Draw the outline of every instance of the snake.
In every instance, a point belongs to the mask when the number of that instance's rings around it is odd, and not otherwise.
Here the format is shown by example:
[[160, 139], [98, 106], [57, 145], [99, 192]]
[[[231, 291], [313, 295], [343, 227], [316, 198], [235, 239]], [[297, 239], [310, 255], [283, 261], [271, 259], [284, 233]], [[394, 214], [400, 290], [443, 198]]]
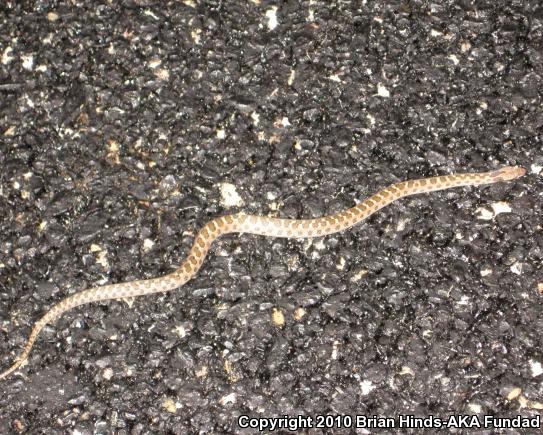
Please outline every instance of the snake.
[[167, 292], [182, 286], [195, 276], [201, 267], [212, 244], [220, 236], [231, 233], [243, 233], [280, 238], [309, 238], [323, 236], [343, 231], [361, 222], [384, 207], [401, 198], [419, 193], [432, 192], [456, 187], [483, 185], [512, 180], [524, 175], [527, 170], [518, 166], [507, 166], [490, 172], [468, 173], [460, 173], [410, 180], [393, 184], [381, 190], [353, 207], [329, 216], [310, 219], [288, 219], [242, 214], [233, 214], [214, 218], [202, 227], [195, 237], [193, 244], [186, 258], [179, 267], [169, 274], [155, 278], [118, 283], [94, 287], [69, 295], [54, 305], [34, 324], [22, 351], [9, 368], [0, 373], [0, 380], [4, 379], [19, 368], [27, 359], [39, 334], [46, 325], [53, 322], [64, 313], [76, 307], [94, 302], [143, 296], [158, 293]]

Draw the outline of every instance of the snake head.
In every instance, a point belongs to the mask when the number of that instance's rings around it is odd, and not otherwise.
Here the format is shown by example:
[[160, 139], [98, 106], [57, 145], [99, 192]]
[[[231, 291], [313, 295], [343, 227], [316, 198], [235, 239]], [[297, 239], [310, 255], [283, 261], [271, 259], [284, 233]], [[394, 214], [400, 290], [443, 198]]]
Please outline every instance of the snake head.
[[498, 181], [507, 181], [515, 179], [525, 175], [526, 171], [524, 168], [516, 166], [507, 166], [493, 172], [493, 177]]

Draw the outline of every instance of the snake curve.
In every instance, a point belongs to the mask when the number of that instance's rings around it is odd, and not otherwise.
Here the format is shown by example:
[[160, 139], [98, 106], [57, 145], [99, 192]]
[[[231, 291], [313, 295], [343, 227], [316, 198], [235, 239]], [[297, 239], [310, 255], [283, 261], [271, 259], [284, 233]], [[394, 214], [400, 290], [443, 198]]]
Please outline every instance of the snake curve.
[[329, 216], [311, 219], [284, 219], [238, 214], [215, 218], [206, 224], [198, 233], [185, 261], [173, 272], [161, 277], [93, 287], [71, 295], [57, 303], [36, 322], [22, 351], [10, 367], [0, 373], [0, 381], [19, 368], [27, 359], [34, 344], [44, 326], [75, 307], [92, 302], [140, 296], [169, 291], [181, 286], [194, 277], [200, 268], [213, 242], [222, 235], [230, 233], [247, 233], [272, 237], [295, 238], [306, 238], [322, 236], [342, 231], [362, 221], [389, 204], [399, 199], [410, 195], [447, 189], [455, 187], [480, 185], [512, 180], [524, 175], [526, 171], [522, 167], [508, 166], [494, 171], [479, 173], [464, 173], [418, 179], [392, 184], [351, 208]]

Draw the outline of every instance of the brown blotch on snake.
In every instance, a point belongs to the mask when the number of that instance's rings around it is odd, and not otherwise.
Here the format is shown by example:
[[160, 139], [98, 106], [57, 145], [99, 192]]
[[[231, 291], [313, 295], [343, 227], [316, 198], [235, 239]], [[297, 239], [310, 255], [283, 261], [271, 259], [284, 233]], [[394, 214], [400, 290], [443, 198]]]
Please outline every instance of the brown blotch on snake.
[[520, 167], [505, 167], [497, 170], [483, 173], [457, 174], [409, 181], [390, 186], [373, 197], [379, 200], [368, 199], [349, 209], [350, 213], [342, 212], [335, 215], [316, 219], [299, 220], [291, 220], [242, 215], [243, 214], [230, 215], [210, 221], [198, 234], [187, 258], [175, 271], [163, 277], [94, 287], [67, 297], [56, 304], [36, 322], [22, 351], [10, 367], [0, 374], [0, 380], [5, 378], [20, 367], [26, 360], [35, 342], [45, 325], [52, 322], [65, 312], [78, 306], [97, 301], [122, 298], [126, 295], [140, 296], [169, 291], [181, 286], [191, 279], [198, 271], [213, 241], [224, 234], [240, 232], [277, 237], [286, 237], [307, 238], [339, 232], [359, 223], [375, 212], [402, 197], [424, 192], [436, 191], [453, 187], [487, 184], [512, 180], [525, 175], [525, 170]]

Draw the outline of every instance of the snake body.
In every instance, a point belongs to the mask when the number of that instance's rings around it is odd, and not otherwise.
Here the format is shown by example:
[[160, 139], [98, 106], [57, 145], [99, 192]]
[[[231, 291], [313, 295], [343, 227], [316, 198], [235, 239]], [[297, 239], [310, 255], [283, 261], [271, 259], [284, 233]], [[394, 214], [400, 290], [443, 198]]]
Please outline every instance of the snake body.
[[524, 168], [508, 166], [494, 171], [479, 173], [466, 173], [432, 177], [401, 182], [389, 186], [351, 208], [330, 216], [312, 219], [284, 219], [238, 214], [224, 216], [216, 218], [207, 223], [198, 233], [186, 259], [174, 272], [157, 278], [120, 283], [95, 287], [70, 295], [56, 304], [35, 323], [23, 350], [10, 367], [0, 373], [0, 380], [5, 378], [20, 367], [27, 358], [35, 342], [45, 325], [52, 322], [64, 313], [78, 306], [98, 301], [140, 296], [169, 291], [181, 286], [194, 277], [200, 268], [212, 244], [218, 237], [230, 233], [247, 233], [264, 236], [290, 238], [305, 238], [322, 236], [342, 231], [360, 222], [394, 201], [413, 194], [436, 191], [456, 187], [488, 184], [515, 179], [525, 174]]

